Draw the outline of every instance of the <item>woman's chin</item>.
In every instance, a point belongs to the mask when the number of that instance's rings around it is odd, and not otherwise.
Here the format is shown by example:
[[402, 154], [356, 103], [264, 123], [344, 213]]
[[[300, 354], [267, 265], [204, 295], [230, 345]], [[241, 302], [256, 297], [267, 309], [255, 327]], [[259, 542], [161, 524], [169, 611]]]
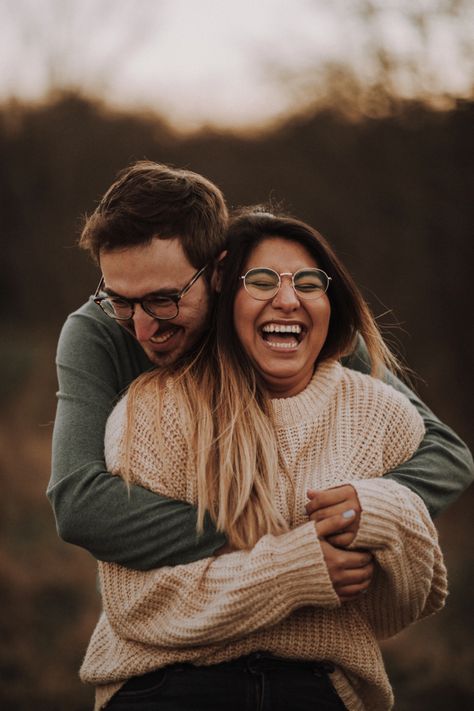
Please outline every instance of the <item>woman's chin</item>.
[[313, 373], [313, 367], [302, 370], [301, 368], [281, 367], [277, 369], [265, 370], [259, 369], [261, 375], [265, 385], [271, 397], [278, 398], [290, 397], [295, 395], [304, 390], [310, 381]]

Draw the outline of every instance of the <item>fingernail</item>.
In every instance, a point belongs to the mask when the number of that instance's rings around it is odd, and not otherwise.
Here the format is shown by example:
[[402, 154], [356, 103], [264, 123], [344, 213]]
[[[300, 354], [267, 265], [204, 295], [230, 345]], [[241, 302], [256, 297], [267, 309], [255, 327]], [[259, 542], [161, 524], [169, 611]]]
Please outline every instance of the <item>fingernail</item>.
[[342, 517], [346, 519], [348, 519], [354, 517], [356, 513], [354, 509], [349, 509], [351, 510], [346, 510], [346, 511], [342, 513]]

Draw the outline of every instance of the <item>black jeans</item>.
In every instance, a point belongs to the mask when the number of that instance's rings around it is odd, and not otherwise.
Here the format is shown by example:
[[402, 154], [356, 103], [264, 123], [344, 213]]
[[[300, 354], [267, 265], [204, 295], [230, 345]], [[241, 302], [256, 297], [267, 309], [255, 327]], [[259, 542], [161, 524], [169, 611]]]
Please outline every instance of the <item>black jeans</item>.
[[214, 665], [197, 667], [190, 664], [177, 664], [129, 680], [112, 698], [106, 708], [116, 711], [132, 711], [136, 709], [142, 711], [344, 711], [345, 707], [335, 691], [329, 678], [329, 673], [333, 668], [331, 664], [280, 659], [264, 654], [256, 653], [233, 661]]

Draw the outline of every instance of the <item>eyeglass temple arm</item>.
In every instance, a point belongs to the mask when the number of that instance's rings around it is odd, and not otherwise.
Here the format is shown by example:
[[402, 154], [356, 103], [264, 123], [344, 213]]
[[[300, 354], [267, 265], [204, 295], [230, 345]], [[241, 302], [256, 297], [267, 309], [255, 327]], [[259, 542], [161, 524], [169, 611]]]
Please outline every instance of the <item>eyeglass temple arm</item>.
[[98, 296], [104, 285], [105, 281], [103, 276], [101, 276], [101, 278], [97, 287], [95, 291], [93, 296], [96, 297]]

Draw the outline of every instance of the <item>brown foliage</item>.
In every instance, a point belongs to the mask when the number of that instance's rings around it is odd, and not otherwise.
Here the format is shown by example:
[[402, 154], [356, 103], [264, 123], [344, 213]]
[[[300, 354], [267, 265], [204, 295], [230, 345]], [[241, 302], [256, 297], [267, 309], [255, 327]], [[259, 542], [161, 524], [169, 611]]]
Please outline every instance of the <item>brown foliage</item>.
[[[466, 386], [472, 360], [472, 243], [473, 203], [469, 199], [473, 104], [460, 104], [456, 110], [439, 114], [417, 105], [406, 106], [399, 114], [377, 120], [351, 122], [329, 112], [297, 119], [270, 134], [246, 138], [204, 133], [184, 140], [151, 118], [115, 114], [72, 94], [35, 109], [11, 106], [0, 109], [0, 211], [2, 226], [2, 269], [0, 275], [0, 310], [4, 324], [0, 354], [3, 381], [0, 390], [0, 476], [3, 494], [1, 502], [0, 606], [4, 613], [0, 623], [0, 701], [5, 708], [81, 711], [90, 705], [91, 693], [77, 681], [77, 670], [98, 611], [94, 562], [84, 552], [59, 542], [44, 491], [48, 480], [51, 422], [54, 415], [54, 342], [62, 319], [94, 289], [98, 272], [74, 246], [83, 212], [91, 210], [117, 170], [133, 160], [146, 157], [203, 172], [222, 187], [231, 205], [262, 201], [272, 195], [327, 235], [366, 291], [376, 313], [392, 307], [409, 364], [423, 376], [422, 394], [437, 412], [469, 441], [473, 431], [471, 394]], [[440, 528], [451, 576], [451, 594], [446, 612], [417, 626], [387, 645], [386, 653], [399, 700], [398, 710], [467, 708], [474, 695], [474, 687], [467, 671], [473, 660], [469, 636], [472, 546], [471, 493], [440, 518]]]

